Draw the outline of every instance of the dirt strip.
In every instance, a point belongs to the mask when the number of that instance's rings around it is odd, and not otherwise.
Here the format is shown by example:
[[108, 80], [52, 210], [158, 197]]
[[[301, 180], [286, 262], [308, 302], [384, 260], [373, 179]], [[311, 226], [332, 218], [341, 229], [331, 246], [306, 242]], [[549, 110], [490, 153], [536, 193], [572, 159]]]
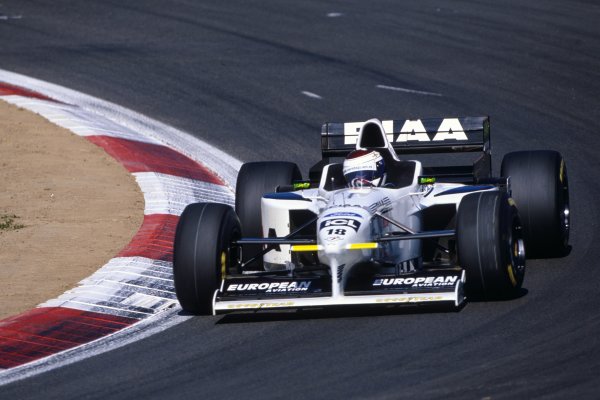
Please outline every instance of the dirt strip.
[[[118, 163], [101, 149], [85, 139], [52, 124], [40, 116], [0, 101], [0, 222], [0, 319], [25, 311], [75, 286], [77, 282], [91, 274], [119, 252], [131, 240], [143, 221], [144, 198], [133, 177]], [[25, 226], [15, 230], [20, 224]]]

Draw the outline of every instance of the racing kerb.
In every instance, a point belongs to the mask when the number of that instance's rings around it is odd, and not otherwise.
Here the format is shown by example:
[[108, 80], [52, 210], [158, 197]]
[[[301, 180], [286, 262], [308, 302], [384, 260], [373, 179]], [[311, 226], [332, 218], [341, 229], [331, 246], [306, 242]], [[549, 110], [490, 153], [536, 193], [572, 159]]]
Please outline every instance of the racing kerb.
[[179, 216], [188, 203], [203, 201], [233, 204], [235, 181], [241, 162], [188, 134], [120, 106], [62, 87], [18, 74], [0, 70], [0, 99], [36, 113], [101, 147], [134, 175], [145, 199], [144, 220], [138, 232], [123, 250], [91, 276], [78, 283], [77, 287], [26, 312], [0, 321], [0, 385], [119, 346], [148, 335], [189, 318], [179, 315], [180, 308], [175, 295], [172, 278], [172, 246], [175, 229]]

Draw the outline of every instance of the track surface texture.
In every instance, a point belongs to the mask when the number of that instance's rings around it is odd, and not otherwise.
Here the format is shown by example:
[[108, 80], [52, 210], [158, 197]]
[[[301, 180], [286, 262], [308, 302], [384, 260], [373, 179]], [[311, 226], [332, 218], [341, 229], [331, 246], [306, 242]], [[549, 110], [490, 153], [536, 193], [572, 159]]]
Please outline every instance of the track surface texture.
[[[573, 223], [571, 254], [563, 258], [529, 261], [524, 295], [513, 301], [472, 303], [459, 312], [373, 312], [250, 317], [199, 317], [129, 346], [0, 388], [0, 398], [204, 398], [537, 398], [597, 398], [600, 385], [600, 250], [598, 244], [600, 144], [598, 135], [600, 79], [600, 5], [591, 1], [324, 1], [142, 1], [34, 1], [4, 0], [0, 5], [1, 68], [57, 83], [125, 106], [192, 133], [244, 161], [275, 159], [297, 161], [304, 171], [318, 159], [321, 122], [423, 116], [490, 115], [496, 174], [504, 152], [527, 149], [555, 149], [563, 152], [569, 169]], [[440, 94], [436, 95], [381, 88], [377, 85]]]

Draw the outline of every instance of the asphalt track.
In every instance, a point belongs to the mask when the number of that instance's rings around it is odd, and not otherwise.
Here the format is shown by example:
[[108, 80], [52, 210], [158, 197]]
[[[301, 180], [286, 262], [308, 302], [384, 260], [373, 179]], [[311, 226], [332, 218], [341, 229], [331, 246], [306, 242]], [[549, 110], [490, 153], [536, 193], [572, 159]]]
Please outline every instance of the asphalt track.
[[529, 261], [524, 296], [507, 302], [469, 303], [460, 313], [426, 312], [316, 314], [250, 318], [198, 317], [132, 345], [0, 388], [0, 398], [236, 398], [597, 398], [600, 385], [600, 250], [598, 246], [600, 143], [598, 136], [600, 80], [600, 6], [593, 1], [418, 1], [172, 1], [32, 1], [4, 0], [0, 5], [0, 67], [60, 84], [125, 106], [192, 133], [244, 161], [268, 159], [295, 160], [305, 170], [318, 159], [320, 123], [330, 121], [423, 116], [491, 115], [495, 167], [506, 151], [545, 148], [561, 150], [569, 168], [573, 222], [571, 254], [565, 258]]

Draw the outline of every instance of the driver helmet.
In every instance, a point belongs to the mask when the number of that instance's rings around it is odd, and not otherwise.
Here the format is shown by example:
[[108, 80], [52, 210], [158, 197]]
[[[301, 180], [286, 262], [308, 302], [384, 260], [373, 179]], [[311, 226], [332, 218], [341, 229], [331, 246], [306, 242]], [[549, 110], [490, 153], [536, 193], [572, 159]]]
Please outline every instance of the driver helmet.
[[359, 149], [351, 152], [343, 162], [343, 174], [349, 187], [360, 187], [379, 186], [383, 184], [385, 173], [385, 163], [383, 158], [379, 152], [374, 150]]

